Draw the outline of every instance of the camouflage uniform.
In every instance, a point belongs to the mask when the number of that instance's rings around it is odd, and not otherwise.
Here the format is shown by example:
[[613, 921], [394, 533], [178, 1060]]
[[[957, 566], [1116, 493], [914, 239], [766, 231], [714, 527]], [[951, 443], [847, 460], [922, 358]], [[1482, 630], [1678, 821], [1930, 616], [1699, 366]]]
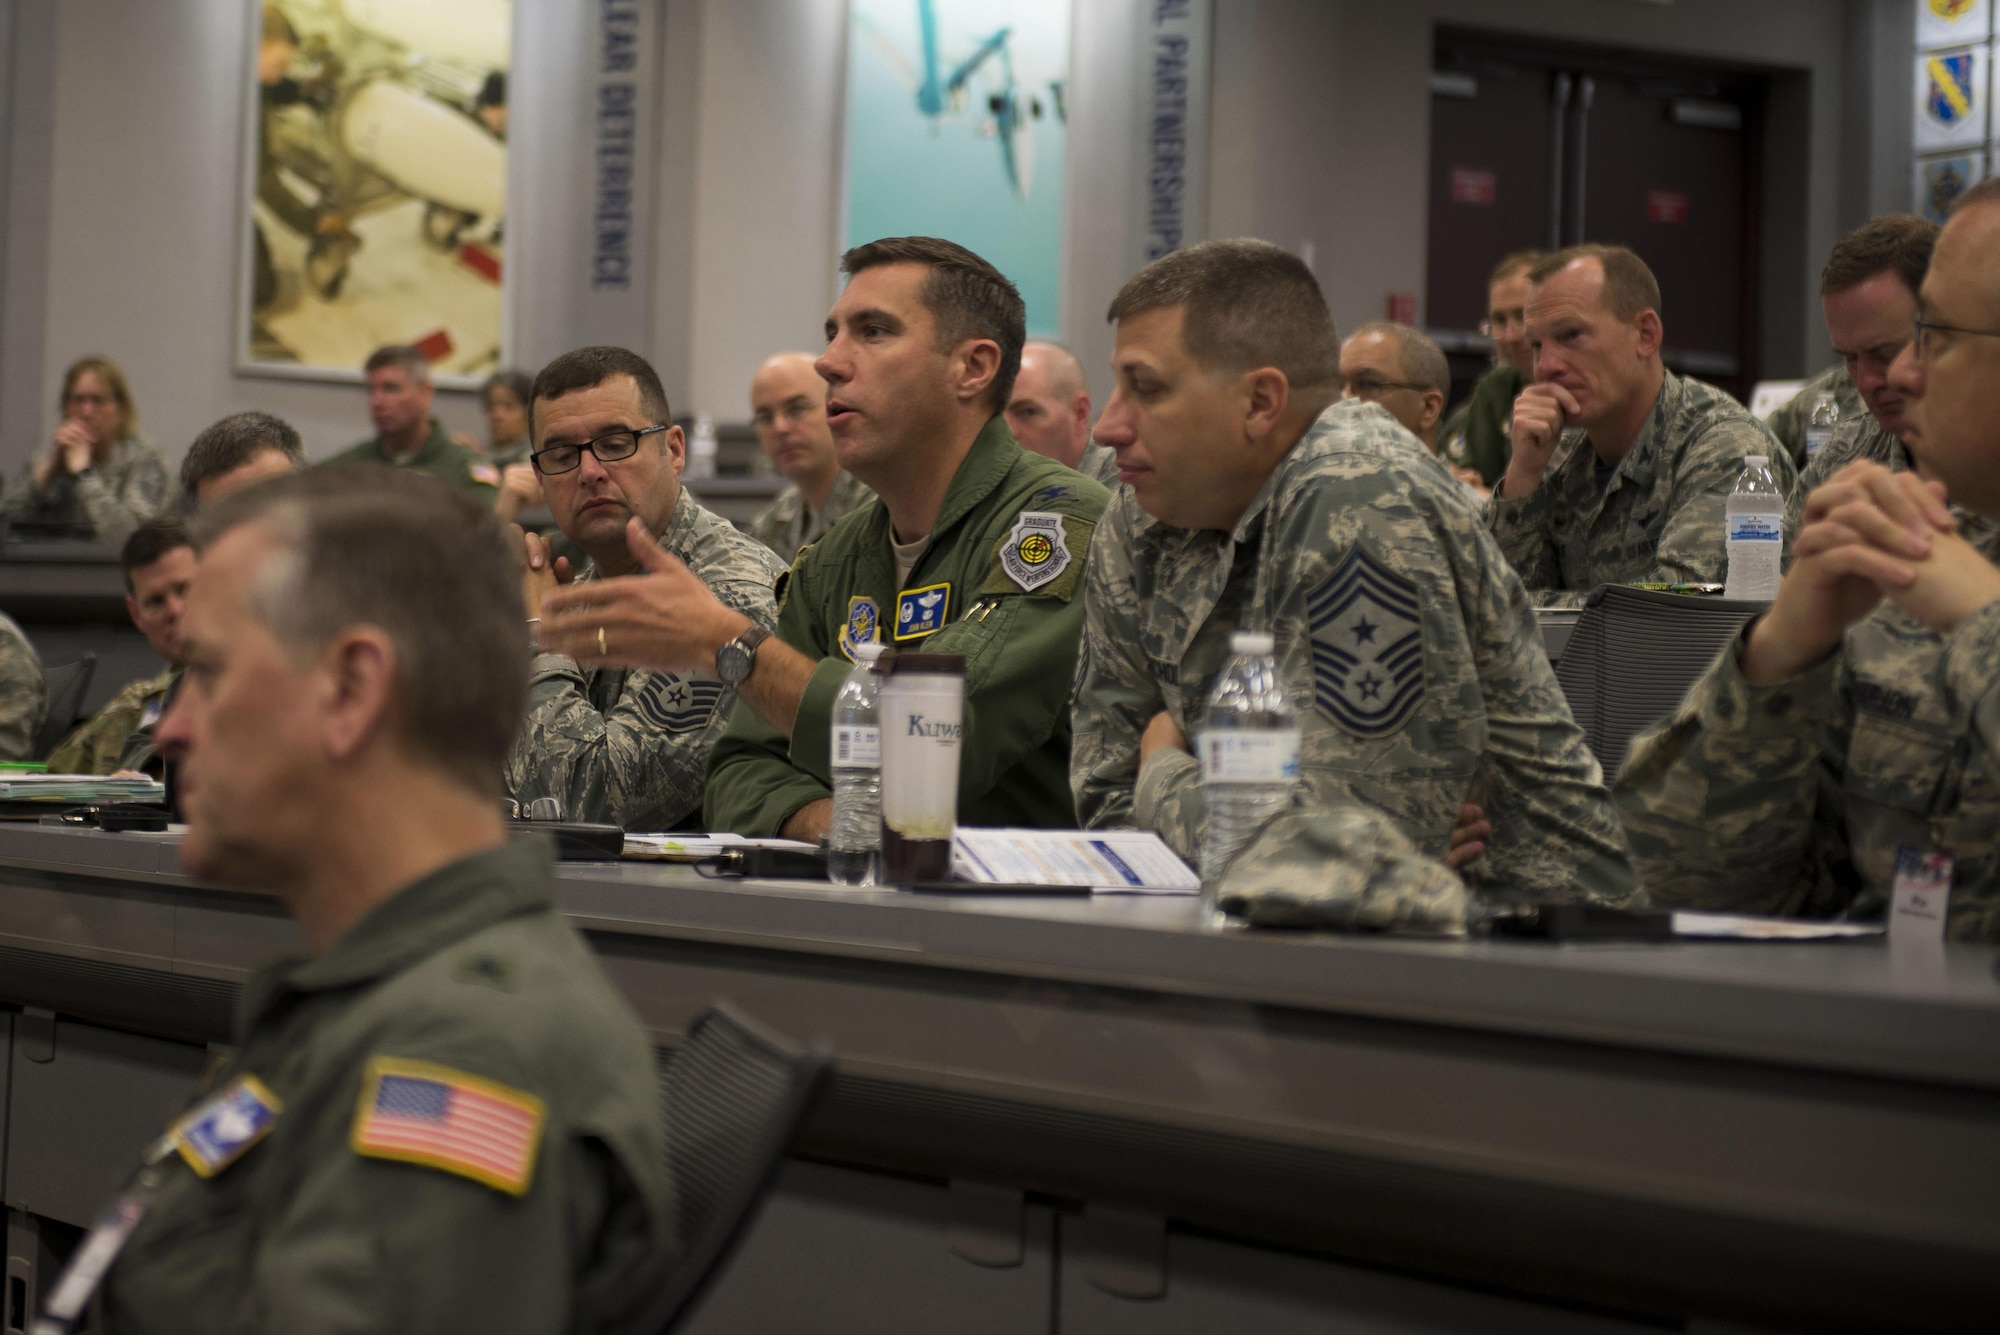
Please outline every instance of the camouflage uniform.
[[818, 540], [839, 519], [873, 497], [872, 491], [844, 470], [839, 470], [820, 511], [809, 510], [802, 492], [796, 485], [787, 487], [749, 526], [749, 535], [769, 548], [788, 566], [801, 549]]
[[1138, 769], [1139, 738], [1156, 712], [1166, 709], [1185, 736], [1195, 738], [1212, 684], [1228, 660], [1231, 633], [1246, 626], [1273, 624], [1283, 677], [1301, 712], [1303, 784], [1316, 804], [1357, 802], [1389, 813], [1425, 854], [1443, 855], [1462, 801], [1480, 801], [1495, 825], [1479, 876], [1496, 897], [1559, 900], [1578, 896], [1624, 902], [1637, 887], [1603, 778], [1554, 678], [1528, 598], [1481, 525], [1471, 494], [1380, 406], [1350, 399], [1328, 408], [1273, 473], [1232, 533], [1176, 529], [1144, 514], [1129, 488], [1114, 497], [1091, 553], [1070, 776], [1085, 826], [1153, 828], [1185, 857], [1199, 850], [1205, 821], [1199, 763], [1186, 752], [1167, 748]]
[[[1947, 930], [1952, 938], [2000, 942], [2000, 603], [1988, 605], [1949, 636], [1939, 636], [1886, 601], [1848, 631], [1839, 650], [1791, 680], [1764, 686], [1747, 683], [1740, 666], [1741, 640], [1721, 656], [1671, 720], [1636, 740], [1615, 792], [1636, 859], [1656, 901], [1681, 906], [1817, 916], [1881, 917], [1890, 893], [1899, 847], [1946, 851], [1957, 858]], [[2000, 559], [2000, 524], [1958, 511], [1961, 530], [1988, 559]]]
[[[532, 660], [528, 716], [510, 754], [505, 775], [510, 792], [521, 802], [552, 795], [560, 800], [567, 819], [614, 824], [635, 832], [683, 829], [700, 814], [708, 755], [729, 720], [735, 694], [712, 676], [609, 667], [586, 670], [566, 656], [544, 653]], [[773, 584], [785, 568], [768, 550], [701, 505], [683, 489], [660, 543], [688, 566], [724, 604], [769, 629], [776, 624]], [[592, 579], [595, 568], [586, 568], [577, 578]]]
[[19, 626], [4, 614], [0, 614], [0, 761], [20, 761], [33, 759], [35, 736], [45, 718], [47, 709], [47, 690], [38, 656]]
[[1667, 371], [1661, 395], [1630, 449], [1601, 489], [1597, 477], [1598, 458], [1582, 429], [1565, 432], [1536, 491], [1522, 498], [1494, 495], [1487, 519], [1501, 549], [1541, 606], [1580, 606], [1592, 588], [1613, 583], [1721, 583], [1726, 573], [1725, 506], [1748, 454], [1764, 454], [1781, 489], [1788, 497], [1797, 484], [1796, 468], [1765, 427], [1730, 396], [1711, 386]]
[[101, 775], [117, 771], [129, 741], [142, 726], [148, 728], [159, 719], [177, 672], [170, 668], [155, 676], [136, 680], [128, 684], [94, 716], [71, 731], [47, 758], [50, 773]]
[[1349, 803], [1327, 804], [1295, 798], [1292, 808], [1274, 817], [1230, 863], [1218, 891], [1218, 906], [1256, 926], [1402, 932], [1464, 936], [1470, 899], [1462, 882], [1446, 866], [1418, 852], [1391, 818], [1369, 807]]
[[1908, 471], [1912, 466], [1907, 449], [1870, 414], [1865, 412], [1859, 419], [1841, 421], [1819, 452], [1805, 467], [1788, 504], [1788, 518], [1795, 533], [1808, 495], [1848, 464], [1863, 459], [1879, 463], [1895, 472]]
[[1823, 393], [1834, 393], [1842, 424], [1872, 416], [1843, 364], [1837, 364], [1807, 382], [1800, 391], [1766, 418], [1766, 426], [1785, 447], [1797, 468], [1804, 469], [1809, 463], [1806, 433], [1817, 397]]
[[1108, 489], [1117, 488], [1120, 480], [1115, 451], [1092, 440], [1088, 445], [1076, 464], [1076, 470], [1098, 481]]
[[10, 489], [3, 509], [9, 521], [70, 526], [89, 530], [100, 543], [120, 544], [143, 524], [166, 510], [170, 493], [168, 470], [162, 453], [143, 436], [128, 434], [115, 443], [105, 460], [73, 475], [59, 465], [44, 488], [34, 486], [34, 460], [23, 468]]

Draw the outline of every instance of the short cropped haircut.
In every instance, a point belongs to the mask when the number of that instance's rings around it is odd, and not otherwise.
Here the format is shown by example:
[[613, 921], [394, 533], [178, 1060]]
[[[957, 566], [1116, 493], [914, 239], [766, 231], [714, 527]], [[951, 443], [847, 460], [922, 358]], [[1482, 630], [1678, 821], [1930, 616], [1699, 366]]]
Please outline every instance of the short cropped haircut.
[[1972, 206], [2000, 202], [2000, 177], [1994, 177], [1978, 183], [1968, 188], [1953, 200], [1950, 211], [1953, 215]]
[[525, 712], [527, 647], [522, 636], [518, 555], [489, 511], [442, 481], [414, 470], [340, 464], [268, 480], [231, 495], [205, 510], [192, 523], [197, 546], [205, 548], [236, 527], [258, 523], [291, 549], [260, 571], [251, 611], [298, 657], [314, 653], [344, 628], [366, 623], [380, 628], [395, 646], [394, 724], [408, 750], [469, 791], [497, 800], [503, 793], [502, 768]]
[[65, 371], [57, 410], [60, 415], [67, 415], [69, 397], [78, 379], [85, 373], [96, 373], [120, 409], [121, 415], [120, 436], [135, 434], [138, 427], [138, 415], [125, 377], [118, 365], [107, 356], [93, 355], [83, 357], [72, 363]]
[[1517, 274], [1524, 275], [1532, 272], [1536, 267], [1549, 258], [1549, 252], [1539, 249], [1526, 249], [1513, 252], [1503, 257], [1494, 267], [1490, 274], [1488, 282], [1489, 287]]
[[127, 594], [135, 592], [133, 577], [135, 572], [152, 565], [175, 550], [192, 546], [192, 540], [184, 523], [175, 516], [160, 516], [135, 529], [122, 546], [120, 562]]
[[493, 373], [481, 386], [482, 400], [497, 386], [503, 387], [516, 398], [525, 410], [532, 401], [534, 378], [524, 370], [506, 369]]
[[1891, 214], [1875, 218], [1841, 238], [1835, 245], [1821, 274], [1820, 291], [1822, 297], [1851, 289], [1883, 272], [1894, 272], [1913, 295], [1921, 288], [1940, 228], [1927, 220], [1911, 214]]
[[1190, 354], [1205, 367], [1238, 373], [1269, 366], [1283, 372], [1293, 390], [1332, 389], [1338, 382], [1339, 340], [1337, 329], [1317, 280], [1299, 257], [1272, 243], [1248, 238], [1204, 241], [1154, 260], [1129, 279], [1112, 302], [1108, 317], [1114, 323], [1157, 309], [1183, 308], [1183, 339]]
[[919, 295], [936, 324], [937, 350], [946, 354], [967, 340], [990, 339], [999, 346], [1000, 362], [986, 399], [995, 414], [1007, 404], [1019, 367], [1025, 336], [1025, 304], [1014, 284], [985, 259], [961, 245], [936, 237], [914, 236], [879, 239], [847, 250], [839, 262], [842, 272], [852, 276], [869, 269], [899, 263], [919, 263], [930, 269]]
[[1531, 284], [1540, 285], [1574, 262], [1580, 260], [1597, 260], [1603, 272], [1602, 300], [1604, 307], [1620, 320], [1633, 320], [1646, 310], [1661, 313], [1661, 295], [1657, 280], [1645, 262], [1631, 249], [1618, 245], [1584, 244], [1565, 249], [1546, 258], [1528, 272]]
[[367, 359], [364, 365], [364, 374], [370, 374], [378, 370], [391, 367], [398, 367], [404, 370], [414, 383], [429, 383], [431, 379], [431, 368], [429, 360], [419, 348], [406, 345], [388, 345], [376, 349]]
[[205, 428], [192, 442], [182, 462], [180, 474], [183, 507], [191, 512], [197, 504], [200, 484], [241, 467], [269, 450], [284, 454], [295, 472], [307, 466], [300, 434], [286, 420], [262, 411], [247, 411], [230, 415]]
[[642, 411], [660, 425], [672, 422], [670, 404], [657, 372], [645, 358], [627, 349], [608, 345], [592, 345], [564, 352], [544, 366], [533, 382], [528, 400], [530, 436], [535, 437], [535, 403], [560, 397], [569, 393], [592, 388], [618, 376], [630, 376], [638, 387]]
[[1382, 334], [1393, 340], [1397, 346], [1401, 367], [1400, 378], [1428, 389], [1440, 391], [1449, 397], [1451, 389], [1451, 375], [1448, 359], [1440, 347], [1422, 331], [1408, 325], [1385, 321], [1367, 323], [1354, 331], [1350, 338], [1358, 338], [1370, 334]]
[[1045, 350], [1049, 353], [1051, 389], [1059, 395], [1067, 396], [1087, 392], [1088, 380], [1080, 360], [1066, 345], [1050, 340], [1033, 340], [1026, 345]]

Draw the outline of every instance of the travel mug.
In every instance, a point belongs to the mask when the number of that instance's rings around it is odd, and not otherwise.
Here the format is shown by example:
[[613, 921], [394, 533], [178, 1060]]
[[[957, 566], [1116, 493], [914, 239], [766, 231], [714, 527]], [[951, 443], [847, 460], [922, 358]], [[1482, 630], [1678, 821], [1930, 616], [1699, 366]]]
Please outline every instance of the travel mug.
[[883, 880], [891, 885], [947, 879], [950, 873], [963, 735], [966, 660], [962, 654], [901, 652], [884, 654], [876, 667], [883, 676], [880, 691]]

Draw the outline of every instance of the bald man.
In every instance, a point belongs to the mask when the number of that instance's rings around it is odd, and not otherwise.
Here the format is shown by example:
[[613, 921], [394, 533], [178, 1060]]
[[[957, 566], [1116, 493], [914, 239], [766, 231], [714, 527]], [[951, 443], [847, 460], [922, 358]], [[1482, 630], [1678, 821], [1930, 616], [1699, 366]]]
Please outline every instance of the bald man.
[[1019, 373], [1005, 409], [1006, 422], [1021, 446], [1093, 477], [1110, 487], [1120, 482], [1114, 451], [1091, 440], [1092, 406], [1084, 371], [1076, 357], [1061, 345], [1044, 341], [1029, 341], [1023, 348]]
[[[1444, 353], [1433, 340], [1412, 326], [1389, 322], [1376, 322], [1360, 326], [1340, 347], [1340, 372], [1344, 397], [1377, 403], [1424, 444], [1431, 453], [1440, 455], [1440, 429], [1450, 388], [1450, 368]], [[1452, 467], [1452, 472], [1482, 497], [1488, 493], [1478, 472], [1468, 468]]]
[[826, 413], [826, 385], [815, 369], [815, 355], [805, 352], [784, 352], [765, 360], [752, 380], [751, 399], [754, 425], [761, 447], [777, 471], [792, 483], [751, 524], [749, 533], [789, 564], [801, 549], [817, 540], [839, 519], [874, 495], [865, 485], [840, 468]]

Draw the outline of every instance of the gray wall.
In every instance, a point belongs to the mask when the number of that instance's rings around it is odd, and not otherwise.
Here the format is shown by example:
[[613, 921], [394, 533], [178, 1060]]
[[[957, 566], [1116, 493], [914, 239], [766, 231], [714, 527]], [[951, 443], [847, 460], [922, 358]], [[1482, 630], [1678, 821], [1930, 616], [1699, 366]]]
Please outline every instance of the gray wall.
[[[1389, 290], [1423, 291], [1430, 52], [1435, 24], [1471, 26], [1788, 69], [1779, 100], [1802, 151], [1770, 172], [1765, 347], [1768, 373], [1801, 372], [1828, 359], [1812, 293], [1820, 259], [1839, 231], [1875, 211], [1907, 204], [1910, 0], [1216, 0], [1208, 212], [1209, 234], [1257, 234], [1310, 254], [1342, 325], [1380, 316]], [[326, 454], [366, 432], [361, 394], [351, 387], [238, 376], [231, 371], [247, 0], [0, 0], [0, 142], [8, 172], [0, 203], [0, 466], [10, 470], [47, 440], [61, 368], [75, 355], [103, 350], [127, 367], [149, 432], [174, 454], [209, 420], [242, 407], [268, 408], [298, 422], [313, 453]], [[649, 342], [678, 406], [740, 421], [750, 370], [770, 350], [813, 345], [835, 283], [843, 23], [833, 0], [658, 0], [661, 79], [654, 159]], [[1131, 40], [1146, 0], [1077, 0], [1063, 328], [1103, 394], [1110, 341], [1101, 313], [1130, 268], [1136, 208], [1131, 172], [1139, 134]], [[540, 305], [529, 238], [515, 238], [523, 284], [509, 301], [514, 328], [532, 328]], [[452, 429], [478, 429], [471, 396], [440, 394], [441, 414]], [[518, 0], [538, 17], [571, 0]]]

